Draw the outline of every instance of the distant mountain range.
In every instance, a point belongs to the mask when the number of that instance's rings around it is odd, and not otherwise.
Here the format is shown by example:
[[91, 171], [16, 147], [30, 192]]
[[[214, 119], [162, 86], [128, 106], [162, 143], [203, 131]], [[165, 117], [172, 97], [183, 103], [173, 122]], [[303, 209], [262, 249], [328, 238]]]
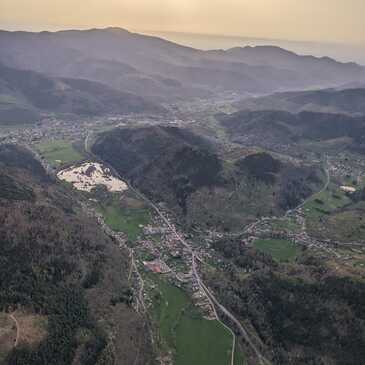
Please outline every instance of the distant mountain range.
[[[277, 93], [263, 97], [253, 98], [248, 98], [237, 103], [235, 106], [240, 109], [255, 110], [283, 110], [291, 112], [309, 111], [354, 114], [365, 115], [365, 84], [362, 88], [353, 88], [340, 90], [334, 89], [328, 89], [305, 91]], [[353, 85], [347, 85], [350, 87]]]
[[143, 34], [158, 36], [176, 43], [195, 48], [207, 50], [218, 49], [229, 49], [234, 47], [253, 46], [278, 46], [282, 48], [287, 49], [301, 55], [313, 55], [319, 57], [327, 56], [343, 62], [354, 61], [365, 66], [365, 48], [360, 44], [350, 44], [326, 42], [308, 41], [299, 41], [283, 39], [225, 35], [188, 33], [180, 32], [158, 31], [149, 31], [145, 30]]
[[20, 123], [37, 121], [41, 112], [51, 112], [89, 116], [113, 113], [148, 112], [158, 113], [163, 112], [163, 108], [138, 96], [113, 89], [106, 85], [96, 82], [80, 79], [72, 79], [51, 77], [37, 72], [14, 69], [0, 64], [0, 123]]
[[228, 50], [204, 51], [182, 46], [159, 38], [132, 33], [120, 28], [107, 28], [82, 31], [74, 30], [69, 31], [33, 33], [0, 31], [0, 62], [7, 66], [45, 73], [53, 77], [68, 78], [80, 78], [105, 84], [117, 90], [131, 93], [150, 98], [158, 102], [179, 100], [196, 97], [207, 97], [220, 92], [250, 93], [257, 94], [288, 90], [318, 87], [331, 87], [346, 83], [365, 80], [365, 68], [353, 63], [341, 63], [329, 58], [318, 58], [310, 56], [301, 56], [274, 46], [234, 48]]

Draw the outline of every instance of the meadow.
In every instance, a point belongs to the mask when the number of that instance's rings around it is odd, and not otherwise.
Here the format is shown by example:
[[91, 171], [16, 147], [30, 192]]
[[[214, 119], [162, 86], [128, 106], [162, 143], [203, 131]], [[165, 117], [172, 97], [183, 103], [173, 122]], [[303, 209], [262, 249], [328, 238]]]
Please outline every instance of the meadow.
[[[159, 294], [155, 296], [154, 305], [154, 318], [157, 323], [160, 346], [163, 350], [173, 349], [175, 365], [219, 365], [230, 364], [232, 347], [232, 334], [217, 321], [213, 321], [205, 319], [193, 304], [187, 294], [180, 289], [170, 284], [161, 278], [153, 277], [153, 281], [157, 286]], [[236, 364], [243, 365], [242, 361], [237, 361]], [[244, 360], [241, 355], [238, 360]]]
[[299, 254], [300, 250], [295, 244], [288, 240], [276, 239], [261, 239], [255, 241], [254, 244], [255, 249], [270, 255], [275, 261], [280, 262], [289, 262], [294, 261]]
[[63, 140], [53, 140], [55, 141], [50, 141], [39, 144], [36, 147], [40, 154], [52, 165], [58, 167], [63, 165], [77, 162], [82, 160], [85, 157], [78, 151], [77, 151], [71, 142]]

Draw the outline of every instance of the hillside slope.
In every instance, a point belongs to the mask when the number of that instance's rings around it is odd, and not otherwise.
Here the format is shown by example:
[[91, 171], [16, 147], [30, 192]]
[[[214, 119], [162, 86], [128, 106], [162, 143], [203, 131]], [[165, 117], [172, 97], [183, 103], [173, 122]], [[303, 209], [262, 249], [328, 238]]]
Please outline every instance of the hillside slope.
[[283, 110], [296, 113], [302, 111], [326, 112], [339, 113], [355, 114], [365, 115], [365, 88], [358, 88], [356, 89], [342, 89], [344, 90], [329, 89], [295, 92], [278, 93], [267, 96], [255, 98], [249, 98], [235, 104], [238, 109], [245, 110]]
[[145, 128], [122, 128], [99, 135], [92, 149], [96, 155], [111, 165], [125, 178], [155, 201], [164, 201], [177, 213], [184, 222], [190, 225], [211, 226], [221, 229], [236, 229], [260, 215], [280, 214], [287, 209], [298, 204], [321, 185], [321, 175], [318, 169], [312, 166], [297, 166], [277, 160], [267, 154], [252, 155], [233, 163], [223, 160], [217, 153], [213, 144], [188, 130], [168, 127], [147, 127]]
[[[124, 252], [98, 228], [94, 221], [82, 212], [68, 190], [52, 181], [46, 174], [42, 167], [26, 150], [12, 145], [0, 145], [0, 239], [2, 247], [0, 254], [0, 312], [24, 319], [20, 324], [21, 341], [13, 348], [2, 347], [7, 336], [3, 332], [0, 343], [0, 360], [2, 364], [13, 365], [52, 364], [56, 365], [117, 364], [150, 364], [151, 348], [144, 328], [145, 322], [130, 306], [131, 291], [127, 280], [129, 265], [128, 253]], [[125, 301], [112, 301], [114, 297], [124, 295]]]
[[[89, 116], [116, 113], [117, 114], [136, 112], [147, 112], [158, 113], [163, 112], [163, 108], [142, 98], [129, 93], [118, 91], [99, 83], [86, 80], [76, 79], [54, 78], [32, 71], [24, 71], [0, 65], [0, 122], [25, 121], [23, 122], [38, 120], [40, 112], [46, 112], [63, 113]], [[24, 113], [20, 112], [24, 109]]]
[[309, 249], [300, 252], [299, 257], [294, 262], [278, 264], [268, 255], [242, 244], [242, 238], [228, 239], [224, 238], [213, 243], [213, 247], [223, 254], [226, 265], [230, 267], [229, 273], [221, 274], [209, 273], [209, 283], [226, 306], [245, 323], [250, 323], [275, 365], [291, 364], [300, 365], [314, 364], [335, 365], [355, 365], [361, 363], [365, 355], [364, 349], [365, 339], [364, 330], [364, 302], [365, 288], [362, 268], [355, 272], [331, 265], [330, 260], [320, 258]]
[[303, 112], [295, 114], [284, 111], [249, 111], [245, 110], [229, 115], [219, 115], [220, 122], [226, 129], [232, 141], [245, 144], [262, 146], [266, 146], [270, 145], [274, 149], [278, 146], [290, 146], [295, 148], [299, 142], [305, 144], [309, 142], [315, 142], [320, 146], [322, 142], [338, 140], [340, 146], [358, 150], [364, 152], [365, 117], [354, 117], [342, 114]]

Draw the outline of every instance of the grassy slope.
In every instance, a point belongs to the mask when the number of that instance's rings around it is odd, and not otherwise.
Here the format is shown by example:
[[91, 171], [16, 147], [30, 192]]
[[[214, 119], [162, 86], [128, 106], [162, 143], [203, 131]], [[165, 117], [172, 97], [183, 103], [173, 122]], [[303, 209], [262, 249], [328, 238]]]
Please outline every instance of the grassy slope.
[[363, 220], [363, 209], [356, 209], [356, 206], [351, 205], [352, 201], [345, 193], [340, 190], [338, 186], [331, 184], [327, 190], [313, 197], [304, 207], [307, 225], [309, 232], [322, 238], [329, 238], [344, 241], [359, 240], [364, 239], [365, 229], [365, 223]]

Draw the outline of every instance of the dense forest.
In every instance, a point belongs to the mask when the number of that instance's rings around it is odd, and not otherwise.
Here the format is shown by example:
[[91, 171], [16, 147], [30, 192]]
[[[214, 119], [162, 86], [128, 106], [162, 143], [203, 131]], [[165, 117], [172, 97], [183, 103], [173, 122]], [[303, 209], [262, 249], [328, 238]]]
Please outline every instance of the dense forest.
[[[131, 363], [139, 350], [136, 346], [143, 346], [144, 350], [137, 361], [140, 365], [149, 363], [149, 344], [142, 329], [144, 325], [142, 319], [131, 309], [130, 288], [126, 280], [129, 265], [127, 255], [118, 249], [116, 244], [101, 231], [92, 219], [84, 215], [69, 191], [48, 178], [39, 163], [26, 151], [14, 146], [0, 146], [0, 183], [2, 187], [0, 191], [0, 311], [10, 313], [16, 310], [37, 314], [47, 319], [47, 335], [38, 345], [22, 343], [9, 353], [5, 362], [8, 365], [56, 364], [61, 365], [77, 364], [84, 365], [124, 363]], [[115, 344], [109, 341], [116, 335]], [[116, 296], [122, 300], [115, 300]]]
[[[210, 283], [226, 306], [240, 317], [243, 322], [250, 324], [262, 342], [266, 352], [273, 360], [274, 364], [329, 364], [348, 365], [361, 364], [365, 356], [365, 335], [363, 330], [365, 325], [365, 283], [349, 275], [341, 276], [323, 262], [304, 252], [301, 258], [291, 264], [281, 265], [272, 261], [271, 257], [245, 246], [237, 239], [223, 239], [214, 243], [214, 248], [221, 252], [226, 261], [225, 275], [221, 273], [209, 277]], [[242, 269], [249, 274], [242, 275]]]

